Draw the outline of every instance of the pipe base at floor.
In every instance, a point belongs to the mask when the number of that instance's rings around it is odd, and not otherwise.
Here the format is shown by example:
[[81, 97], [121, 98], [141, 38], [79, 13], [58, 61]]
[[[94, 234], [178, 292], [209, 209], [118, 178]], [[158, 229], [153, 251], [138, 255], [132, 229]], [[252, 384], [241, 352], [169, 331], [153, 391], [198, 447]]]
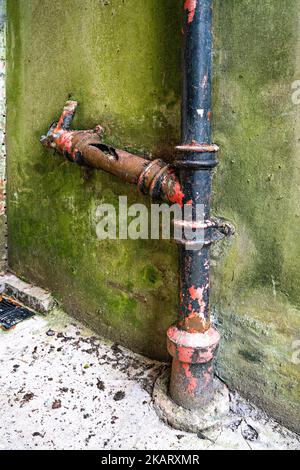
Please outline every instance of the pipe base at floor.
[[169, 395], [170, 370], [166, 370], [157, 380], [154, 387], [153, 396], [155, 409], [160, 418], [168, 424], [176, 429], [188, 432], [198, 433], [206, 430], [215, 428], [219, 426], [229, 413], [229, 391], [225, 384], [216, 377], [214, 379], [214, 385], [215, 391], [213, 399], [209, 404], [198, 409], [188, 410], [176, 404]]

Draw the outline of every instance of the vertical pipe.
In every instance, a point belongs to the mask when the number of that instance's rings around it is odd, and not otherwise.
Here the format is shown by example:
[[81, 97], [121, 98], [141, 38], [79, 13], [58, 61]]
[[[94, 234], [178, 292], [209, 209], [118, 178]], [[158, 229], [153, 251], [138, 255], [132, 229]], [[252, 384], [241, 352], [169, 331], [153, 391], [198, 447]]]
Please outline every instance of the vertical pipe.
[[[182, 190], [186, 197], [185, 202], [192, 201], [193, 206], [202, 205], [204, 222], [210, 221], [210, 204], [212, 180], [212, 169], [216, 164], [216, 160], [211, 158], [211, 153], [193, 151], [197, 144], [211, 144], [211, 100], [212, 50], [212, 0], [185, 1], [184, 31], [182, 121], [182, 146], [190, 149], [183, 152], [183, 161], [179, 164]], [[187, 330], [191, 329], [203, 332], [209, 328], [209, 278], [210, 248], [208, 244], [200, 250], [189, 250], [189, 245], [183, 244], [180, 248], [180, 264], [182, 287], [182, 299], [180, 307], [181, 323]], [[197, 322], [195, 319], [189, 320], [190, 314], [189, 306], [198, 300], [199, 301], [193, 310], [197, 315]]]
[[183, 50], [183, 85], [182, 108], [182, 134], [183, 144], [189, 144], [193, 142], [206, 143], [210, 143], [211, 137], [211, 84], [212, 62], [212, 0], [187, 0], [184, 5]]
[[212, 172], [217, 163], [216, 155], [217, 147], [211, 143], [212, 91], [212, 0], [185, 0], [184, 5], [184, 21], [182, 122], [182, 145], [177, 148], [181, 151], [181, 157], [175, 162], [180, 170], [180, 178], [185, 203], [193, 206], [193, 221], [189, 224], [194, 230], [197, 226], [195, 218], [197, 205], [203, 208], [203, 226], [204, 238], [198, 246], [183, 236], [179, 246], [180, 278], [180, 298], [179, 319], [176, 326], [172, 326], [168, 332], [168, 349], [173, 357], [173, 362], [170, 389], [171, 396], [176, 403], [188, 409], [198, 408], [210, 402], [214, 397], [213, 362], [219, 341], [219, 334], [210, 324], [210, 252], [211, 236], [210, 205], [212, 186]]

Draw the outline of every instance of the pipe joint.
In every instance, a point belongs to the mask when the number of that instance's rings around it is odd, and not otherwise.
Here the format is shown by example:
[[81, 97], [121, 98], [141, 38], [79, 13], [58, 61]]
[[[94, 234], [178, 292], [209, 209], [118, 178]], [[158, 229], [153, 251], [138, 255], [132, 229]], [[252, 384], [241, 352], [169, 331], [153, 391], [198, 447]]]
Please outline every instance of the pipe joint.
[[163, 184], [164, 178], [170, 174], [170, 170], [169, 166], [162, 160], [157, 159], [148, 163], [145, 169], [141, 174], [137, 184], [140, 192], [146, 195], [150, 195], [153, 200], [159, 200], [161, 197], [161, 189]]
[[215, 328], [211, 327], [204, 333], [193, 333], [182, 330], [176, 326], [171, 326], [168, 331], [167, 338], [167, 344], [169, 352], [173, 358], [170, 386], [170, 396], [174, 402], [185, 409], [192, 410], [198, 410], [212, 402], [215, 396], [216, 391], [213, 362], [216, 355], [220, 340], [220, 336], [218, 332]]
[[212, 325], [206, 332], [202, 333], [189, 332], [179, 328], [177, 325], [173, 325], [168, 329], [167, 336], [167, 347], [171, 356], [183, 363], [192, 364], [201, 364], [209, 362], [214, 359], [220, 340], [220, 334]]
[[182, 145], [176, 147], [176, 150], [186, 153], [186, 152], [199, 153], [217, 153], [219, 150], [219, 146], [215, 144], [198, 144], [194, 142], [195, 143]]
[[[189, 229], [195, 232], [195, 239], [191, 240], [188, 240], [184, 238], [177, 238], [175, 243], [183, 245], [188, 249], [192, 250], [199, 249], [203, 246], [209, 246], [213, 244], [217, 243], [225, 238], [234, 235], [235, 231], [235, 227], [228, 221], [220, 218], [214, 217], [210, 217], [212, 218], [204, 222], [179, 220], [174, 219], [173, 224], [178, 229]], [[201, 230], [202, 238], [196, 238], [197, 230]]]
[[220, 148], [215, 144], [199, 144], [194, 142], [191, 144], [187, 144], [181, 145], [176, 147], [176, 150], [184, 154], [182, 158], [177, 158], [174, 163], [174, 166], [179, 168], [195, 170], [201, 169], [210, 171], [218, 165], [217, 154]]

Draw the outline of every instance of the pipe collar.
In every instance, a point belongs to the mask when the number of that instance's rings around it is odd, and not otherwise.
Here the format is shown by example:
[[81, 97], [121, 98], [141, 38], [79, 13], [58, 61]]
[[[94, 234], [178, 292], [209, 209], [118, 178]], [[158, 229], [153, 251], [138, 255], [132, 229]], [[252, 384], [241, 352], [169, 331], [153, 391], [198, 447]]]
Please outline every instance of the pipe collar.
[[214, 327], [210, 327], [205, 333], [193, 333], [180, 329], [176, 325], [172, 325], [168, 330], [167, 335], [167, 345], [168, 351], [173, 358], [178, 360], [183, 363], [194, 364], [203, 364], [212, 361], [216, 354], [220, 340], [220, 334]]

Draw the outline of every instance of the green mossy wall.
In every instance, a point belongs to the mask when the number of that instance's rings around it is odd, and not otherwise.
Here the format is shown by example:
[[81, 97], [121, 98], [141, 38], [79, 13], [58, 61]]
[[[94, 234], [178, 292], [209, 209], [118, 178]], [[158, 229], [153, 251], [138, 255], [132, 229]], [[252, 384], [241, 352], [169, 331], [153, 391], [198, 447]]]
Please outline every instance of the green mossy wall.
[[[176, 247], [169, 242], [153, 241], [99, 241], [96, 236], [95, 208], [102, 202], [117, 204], [119, 195], [128, 195], [128, 203], [145, 201], [144, 197], [112, 176], [95, 172], [89, 175], [83, 170], [44, 150], [39, 143], [39, 137], [58, 116], [66, 99], [71, 95], [81, 103], [74, 125], [79, 128], [93, 128], [98, 122], [106, 127], [106, 140], [114, 145], [172, 159], [172, 147], [179, 142], [180, 102], [180, 1], [136, 0], [8, 0], [8, 173], [9, 261], [11, 269], [21, 276], [51, 290], [69, 312], [93, 326], [98, 331], [151, 357], [166, 358], [165, 329], [176, 317], [177, 273]], [[291, 84], [300, 77], [300, 0], [215, 0], [215, 17], [214, 140], [221, 145], [220, 163], [215, 179], [214, 212], [232, 220], [238, 229], [234, 239], [213, 249], [213, 311], [223, 332], [223, 340], [218, 366], [220, 373], [225, 380], [293, 429], [299, 429], [299, 365], [292, 363], [293, 342], [299, 339], [300, 269], [299, 218], [299, 150], [300, 108], [291, 103]]]

